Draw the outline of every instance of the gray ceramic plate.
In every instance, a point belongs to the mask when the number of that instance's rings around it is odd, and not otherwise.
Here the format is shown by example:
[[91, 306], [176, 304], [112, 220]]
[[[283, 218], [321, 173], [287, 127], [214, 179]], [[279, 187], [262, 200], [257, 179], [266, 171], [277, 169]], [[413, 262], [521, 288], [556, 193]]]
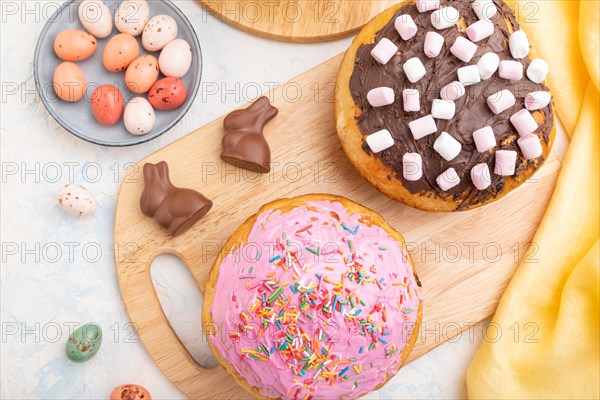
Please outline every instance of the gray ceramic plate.
[[[123, 119], [113, 126], [107, 127], [98, 123], [93, 116], [89, 100], [94, 89], [101, 84], [113, 84], [121, 90], [126, 103], [136, 95], [127, 89], [124, 80], [124, 72], [114, 73], [107, 71], [102, 64], [104, 47], [110, 38], [118, 33], [116, 26], [108, 38], [98, 40], [97, 50], [92, 57], [77, 64], [82, 68], [89, 85], [85, 98], [76, 103], [64, 102], [57, 98], [53, 88], [53, 76], [55, 68], [62, 62], [54, 53], [53, 46], [56, 35], [62, 31], [72, 29], [84, 29], [78, 18], [77, 11], [81, 0], [73, 0], [65, 3], [48, 21], [41, 33], [36, 47], [33, 66], [36, 86], [43, 103], [55, 120], [71, 133], [89, 142], [109, 146], [127, 146], [142, 143], [153, 139], [163, 134], [176, 124], [187, 112], [198, 92], [201, 78], [202, 62], [200, 44], [192, 26], [186, 17], [170, 0], [148, 0], [151, 17], [160, 14], [166, 14], [172, 16], [178, 24], [178, 37], [187, 41], [191, 45], [193, 59], [190, 71], [181, 79], [187, 88], [187, 98], [185, 103], [177, 109], [169, 111], [156, 110], [156, 122], [152, 132], [142, 136], [131, 135], [125, 128]], [[104, 0], [111, 11], [113, 18], [120, 1], [114, 0]], [[144, 50], [139, 35], [140, 54], [153, 54], [157, 59], [160, 52], [150, 53]]]

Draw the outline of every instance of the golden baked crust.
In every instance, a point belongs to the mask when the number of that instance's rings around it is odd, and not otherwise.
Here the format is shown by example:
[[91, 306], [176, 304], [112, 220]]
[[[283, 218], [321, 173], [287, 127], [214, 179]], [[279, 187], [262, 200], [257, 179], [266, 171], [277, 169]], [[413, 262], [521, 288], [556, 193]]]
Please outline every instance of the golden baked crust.
[[[363, 206], [343, 197], [329, 194], [309, 194], [298, 197], [275, 200], [262, 206], [257, 213], [249, 218], [234, 232], [218, 255], [212, 267], [209, 278], [205, 284], [202, 319], [205, 328], [204, 332], [207, 338], [212, 334], [213, 320], [210, 308], [216, 295], [215, 289], [221, 263], [229, 253], [245, 243], [259, 215], [271, 210], [279, 210], [284, 213], [303, 205], [307, 202], [322, 201], [339, 202], [348, 210], [349, 214], [362, 214], [371, 223], [383, 229], [407, 251], [409, 264], [413, 267], [413, 273], [417, 276], [412, 259], [407, 249], [403, 236], [385, 221], [381, 215]], [[262, 395], [259, 388], [251, 386], [219, 352], [208, 339], [209, 345], [214, 356], [231, 376], [247, 391], [257, 398], [262, 399], [271, 399]], [[423, 301], [420, 301], [414, 329], [400, 356], [401, 361], [398, 369], [405, 363], [417, 339], [422, 318]], [[392, 374], [388, 375], [386, 381], [375, 389], [380, 388], [396, 374]]]
[[[364, 44], [373, 43], [378, 32], [387, 25], [399, 9], [411, 1], [402, 1], [374, 18], [361, 30], [347, 51], [341, 64], [336, 83], [335, 93], [334, 110], [338, 135], [345, 153], [362, 176], [380, 191], [389, 197], [415, 208], [427, 211], [452, 211], [473, 209], [492, 202], [501, 198], [520, 185], [533, 175], [548, 157], [554, 140], [556, 124], [553, 123], [549, 136], [548, 144], [541, 140], [543, 152], [542, 156], [536, 160], [535, 168], [529, 168], [518, 175], [505, 178], [504, 189], [496, 196], [469, 206], [464, 206], [463, 202], [471, 191], [467, 190], [457, 197], [435, 195], [433, 192], [413, 194], [404, 187], [400, 179], [395, 178], [396, 173], [379, 159], [371, 154], [367, 154], [362, 148], [364, 136], [357, 123], [357, 119], [361, 114], [361, 110], [355, 102], [350, 90], [350, 80], [354, 70], [355, 60], [359, 47]], [[532, 111], [533, 118], [540, 124], [545, 120], [545, 114], [542, 110]], [[532, 45], [528, 58], [533, 59], [538, 56], [535, 49]], [[467, 26], [462, 19], [458, 23], [459, 31], [464, 32]], [[508, 27], [512, 30], [512, 25], [508, 23]]]

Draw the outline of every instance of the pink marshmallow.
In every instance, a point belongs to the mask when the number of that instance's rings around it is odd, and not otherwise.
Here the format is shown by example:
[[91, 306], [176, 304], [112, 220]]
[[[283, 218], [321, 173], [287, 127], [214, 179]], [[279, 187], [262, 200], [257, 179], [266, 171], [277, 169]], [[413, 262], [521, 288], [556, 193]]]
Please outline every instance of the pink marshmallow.
[[472, 42], [477, 42], [486, 38], [492, 35], [494, 31], [494, 25], [492, 22], [482, 19], [470, 25], [466, 30], [467, 35]]
[[412, 134], [415, 140], [420, 139], [437, 131], [437, 127], [434, 119], [431, 114], [425, 116], [410, 122], [408, 124]]
[[523, 72], [524, 68], [521, 62], [513, 60], [504, 60], [500, 61], [498, 73], [501, 78], [512, 80], [521, 80], [523, 76]]
[[436, 32], [431, 31], [426, 34], [424, 44], [424, 52], [427, 57], [432, 58], [437, 57], [440, 53], [444, 43], [444, 37]]
[[437, 9], [440, 7], [440, 0], [416, 0], [416, 6], [419, 12], [421, 13]]
[[460, 183], [460, 179], [454, 168], [449, 168], [441, 174], [436, 178], [436, 182], [442, 191], [446, 191], [456, 186]]
[[410, 181], [414, 181], [418, 180], [423, 176], [422, 163], [422, 157], [417, 153], [406, 153], [403, 157], [403, 175], [406, 180]]
[[403, 40], [408, 40], [415, 36], [417, 32], [417, 27], [412, 18], [409, 14], [403, 14], [396, 18], [395, 23], [395, 27], [398, 32]]
[[484, 190], [491, 185], [491, 176], [488, 165], [485, 163], [481, 163], [476, 165], [472, 168], [470, 173], [472, 181], [475, 187], [479, 190]]
[[440, 92], [440, 97], [444, 100], [450, 101], [454, 101], [461, 97], [465, 94], [465, 87], [461, 82], [457, 81], [453, 81], [447, 85], [442, 88]]
[[375, 60], [384, 65], [388, 63], [391, 58], [395, 55], [398, 50], [397, 46], [393, 42], [386, 38], [382, 38], [376, 46], [372, 49], [371, 54]]
[[395, 101], [395, 97], [393, 89], [388, 87], [380, 87], [370, 90], [367, 94], [367, 99], [371, 106], [375, 107], [379, 107], [386, 106], [391, 104]]
[[473, 138], [477, 148], [478, 152], [482, 153], [488, 151], [496, 146], [496, 141], [493, 130], [492, 130], [491, 126], [486, 126], [473, 132]]
[[477, 50], [477, 45], [469, 40], [459, 35], [450, 49], [451, 53], [459, 59], [464, 62], [469, 62], [474, 55]]
[[523, 155], [527, 159], [534, 159], [541, 156], [543, 152], [542, 146], [540, 140], [537, 135], [533, 134], [528, 134], [520, 137], [517, 141]]
[[487, 104], [491, 110], [494, 114], [498, 114], [514, 106], [516, 102], [516, 99], [510, 90], [504, 89], [488, 97], [487, 98]]
[[514, 175], [516, 163], [517, 156], [517, 152], [512, 150], [498, 150], [495, 154], [495, 163], [494, 174], [502, 176], [510, 176]]
[[551, 95], [549, 92], [541, 91], [534, 91], [536, 92], [531, 92], [526, 95], [524, 100], [526, 108], [531, 111], [541, 109], [545, 107], [550, 103], [551, 99]]
[[520, 136], [532, 133], [539, 127], [537, 123], [529, 111], [525, 109], [522, 109], [510, 117], [510, 121], [517, 131]]
[[404, 111], [409, 112], [418, 112], [420, 109], [420, 95], [418, 89], [404, 89], [402, 93], [403, 100], [404, 106]]

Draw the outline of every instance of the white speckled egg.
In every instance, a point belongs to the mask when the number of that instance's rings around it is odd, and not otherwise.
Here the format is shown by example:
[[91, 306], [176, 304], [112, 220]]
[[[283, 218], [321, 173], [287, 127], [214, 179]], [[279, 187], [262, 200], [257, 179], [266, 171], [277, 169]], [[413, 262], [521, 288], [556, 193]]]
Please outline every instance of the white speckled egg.
[[186, 75], [190, 68], [192, 61], [192, 54], [190, 45], [184, 39], [175, 39], [166, 45], [161, 52], [159, 58], [159, 66], [162, 73], [167, 77], [172, 77], [181, 78]]
[[162, 14], [154, 17], [147, 23], [143, 30], [142, 43], [144, 48], [149, 51], [158, 51], [164, 48], [166, 45], [177, 37], [178, 29], [176, 21], [170, 16]]
[[79, 18], [82, 24], [87, 31], [94, 36], [101, 39], [108, 37], [112, 32], [113, 27], [112, 22], [112, 15], [110, 10], [103, 0], [85, 0], [80, 3], [78, 10]]
[[90, 215], [95, 212], [97, 205], [96, 201], [92, 194], [86, 189], [83, 186], [75, 184], [67, 184], [60, 189], [58, 199], [59, 206], [67, 213], [77, 216], [85, 216]]
[[115, 25], [120, 32], [129, 34], [133, 36], [139, 36], [143, 31], [145, 26], [150, 18], [150, 12], [148, 4], [145, 0], [124, 0], [119, 6], [115, 15]]
[[135, 97], [126, 106], [124, 114], [124, 121], [126, 129], [133, 135], [144, 135], [148, 133], [153, 129], [155, 122], [155, 116], [154, 109], [146, 98], [140, 97]]

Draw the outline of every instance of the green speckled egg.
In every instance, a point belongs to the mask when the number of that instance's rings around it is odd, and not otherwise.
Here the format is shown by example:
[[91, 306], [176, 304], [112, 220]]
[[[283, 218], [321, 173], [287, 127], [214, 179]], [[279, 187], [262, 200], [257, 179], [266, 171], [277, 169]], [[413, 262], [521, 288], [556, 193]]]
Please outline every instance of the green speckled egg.
[[84, 362], [93, 358], [100, 348], [102, 341], [102, 330], [97, 324], [91, 323], [87, 323], [74, 331], [70, 337], [66, 345], [66, 353], [69, 359], [75, 362]]

